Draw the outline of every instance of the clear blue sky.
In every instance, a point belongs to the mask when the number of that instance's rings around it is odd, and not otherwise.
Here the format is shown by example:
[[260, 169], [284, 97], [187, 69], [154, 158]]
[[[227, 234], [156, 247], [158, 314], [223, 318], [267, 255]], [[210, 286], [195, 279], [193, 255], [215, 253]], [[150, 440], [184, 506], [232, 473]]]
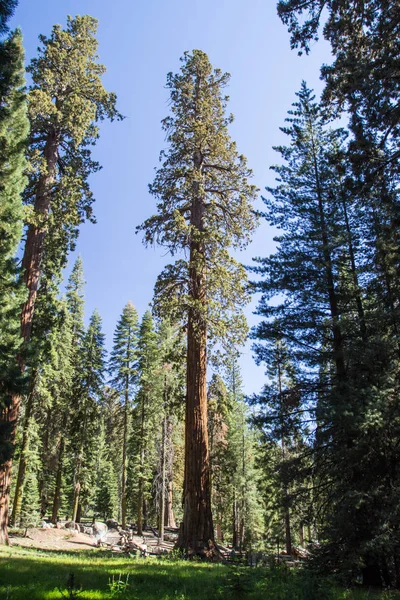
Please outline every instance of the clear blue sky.
[[[119, 110], [127, 117], [123, 122], [101, 125], [101, 139], [93, 153], [104, 169], [92, 178], [91, 184], [96, 198], [95, 209], [98, 224], [82, 226], [77, 249], [83, 258], [86, 280], [86, 318], [97, 307], [102, 317], [109, 349], [116, 322], [125, 304], [131, 299], [141, 316], [151, 301], [155, 280], [167, 260], [162, 249], [145, 249], [134, 228], [154, 212], [155, 201], [148, 193], [147, 186], [152, 180], [159, 153], [166, 143], [159, 123], [168, 113], [168, 93], [164, 86], [167, 72], [179, 70], [179, 59], [185, 50], [200, 49], [207, 53], [213, 65], [231, 73], [229, 110], [236, 116], [230, 132], [254, 172], [254, 183], [262, 190], [273, 183], [273, 174], [268, 167], [280, 158], [271, 147], [283, 142], [285, 137], [279, 130], [303, 78], [319, 94], [322, 88], [318, 73], [321, 63], [330, 61], [329, 49], [324, 42], [319, 42], [309, 57], [300, 57], [290, 49], [288, 32], [276, 16], [276, 0], [127, 0], [21, 0], [10, 26], [21, 26], [24, 36], [27, 60], [35, 55], [39, 34], [49, 35], [54, 23], [66, 24], [66, 15], [89, 14], [99, 19], [99, 55], [108, 70], [103, 80], [107, 89], [117, 93]], [[242, 365], [245, 393], [259, 392], [264, 382], [264, 368], [254, 365], [249, 342], [243, 350]], [[273, 231], [263, 222], [248, 249], [242, 253], [242, 261], [249, 265], [253, 256], [265, 256], [273, 250]], [[246, 311], [250, 325], [258, 321], [252, 313], [256, 305], [256, 298]]]

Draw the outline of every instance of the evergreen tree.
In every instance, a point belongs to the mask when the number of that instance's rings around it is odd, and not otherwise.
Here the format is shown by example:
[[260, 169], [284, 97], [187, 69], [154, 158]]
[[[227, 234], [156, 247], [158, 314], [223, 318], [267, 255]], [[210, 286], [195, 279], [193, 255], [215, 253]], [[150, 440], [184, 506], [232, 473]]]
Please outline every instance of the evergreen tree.
[[66, 319], [65, 342], [69, 342], [69, 352], [64, 349], [63, 354], [66, 361], [65, 370], [70, 373], [70, 380], [64, 384], [61, 390], [60, 401], [58, 408], [59, 437], [56, 443], [56, 449], [57, 455], [55, 459], [56, 469], [56, 481], [52, 506], [52, 521], [56, 524], [61, 502], [61, 493], [65, 468], [65, 456], [69, 440], [69, 433], [71, 421], [71, 407], [76, 399], [77, 387], [77, 379], [80, 373], [84, 327], [84, 305], [83, 286], [85, 285], [82, 260], [79, 255], [75, 262], [66, 287], [66, 300], [68, 312]]
[[19, 317], [20, 305], [24, 299], [24, 293], [17, 281], [17, 266], [14, 258], [22, 233], [23, 215], [22, 196], [27, 180], [24, 173], [27, 165], [25, 155], [27, 138], [29, 131], [25, 90], [24, 63], [24, 54], [21, 35], [18, 31], [0, 44], [0, 53], [6, 62], [0, 85], [1, 110], [0, 114], [0, 282], [0, 391], [2, 404], [9, 401], [8, 397], [15, 387], [16, 391], [21, 378], [16, 359], [20, 344]]
[[[27, 182], [24, 172], [26, 168], [25, 150], [29, 128], [25, 93], [24, 56], [21, 33], [17, 31], [0, 44], [0, 64], [1, 68], [0, 83], [0, 412], [0, 476], [4, 489], [8, 489], [16, 422], [19, 409], [19, 401], [13, 405], [12, 395], [21, 393], [24, 389], [25, 380], [20, 371], [17, 358], [20, 348], [20, 329], [19, 318], [20, 306], [24, 299], [24, 290], [18, 282], [17, 264], [14, 258], [22, 232], [23, 216], [22, 199], [21, 195]], [[7, 543], [8, 497], [2, 494], [0, 498], [0, 543]], [[5, 20], [15, 4], [9, 2], [2, 6], [3, 10], [0, 27], [4, 32]]]
[[118, 510], [118, 475], [115, 471], [113, 463], [111, 459], [111, 453], [112, 449], [108, 446], [104, 424], [102, 422], [100, 434], [98, 439], [97, 460], [97, 485], [95, 503], [95, 512], [101, 515], [104, 521], [111, 518], [115, 518]]
[[160, 387], [160, 356], [157, 333], [155, 329], [152, 316], [150, 311], [146, 311], [140, 324], [138, 344], [138, 390], [136, 395], [133, 419], [133, 426], [131, 444], [133, 454], [131, 468], [134, 469], [136, 483], [135, 488], [137, 500], [136, 504], [137, 514], [137, 529], [140, 536], [146, 525], [152, 480], [156, 459], [156, 436], [159, 430], [161, 408]]
[[80, 516], [79, 508], [84, 498], [88, 504], [90, 499], [95, 472], [95, 442], [100, 430], [99, 423], [99, 404], [102, 396], [105, 367], [104, 335], [101, 330], [101, 317], [95, 310], [90, 319], [89, 325], [82, 342], [80, 367], [76, 374], [77, 376], [73, 399], [71, 423], [71, 443], [73, 450], [73, 460], [74, 492], [72, 508], [72, 520], [76, 521]]
[[18, 0], [2, 0], [0, 4], [0, 35], [7, 33], [9, 28], [7, 22], [11, 17], [14, 13], [15, 9], [18, 4]]
[[[284, 339], [296, 370], [302, 410], [308, 411], [315, 424], [311, 473], [313, 490], [319, 493], [318, 503], [323, 512], [322, 536], [331, 544], [323, 547], [329, 558], [324, 562], [351, 574], [362, 564], [364, 583], [399, 585], [400, 577], [397, 541], [399, 537], [396, 508], [391, 491], [398, 485], [396, 436], [399, 410], [398, 395], [398, 345], [396, 304], [390, 294], [397, 291], [394, 269], [396, 254], [389, 255], [387, 246], [379, 245], [383, 235], [382, 221], [390, 224], [393, 213], [377, 215], [377, 206], [350, 201], [348, 188], [342, 186], [341, 173], [346, 173], [345, 154], [342, 150], [343, 132], [327, 129], [320, 107], [314, 102], [310, 91], [303, 85], [285, 131], [290, 138], [290, 145], [278, 149], [287, 163], [275, 168], [279, 176], [277, 188], [268, 189], [272, 197], [266, 199], [268, 221], [281, 229], [276, 254], [258, 261], [260, 266], [255, 269], [263, 278], [255, 287], [263, 293], [258, 311], [265, 319], [255, 330], [255, 336], [267, 343], [267, 353], [259, 346], [259, 360], [268, 359], [268, 347], [276, 339]], [[391, 200], [396, 200], [397, 193], [392, 184], [386, 186]], [[286, 414], [286, 425], [290, 425], [293, 416]], [[390, 541], [383, 533], [390, 527]], [[388, 487], [382, 480], [391, 482]]]
[[130, 301], [124, 308], [116, 329], [114, 336], [114, 343], [110, 358], [109, 369], [112, 376], [111, 384], [119, 392], [122, 399], [124, 420], [123, 425], [122, 458], [121, 487], [121, 513], [122, 527], [126, 529], [127, 505], [127, 446], [130, 428], [130, 417], [132, 405], [132, 397], [134, 389], [137, 383], [138, 372], [137, 358], [138, 360], [138, 313]]
[[162, 121], [170, 148], [161, 154], [162, 163], [150, 188], [150, 192], [159, 200], [158, 213], [146, 221], [140, 228], [144, 231], [146, 244], [156, 242], [166, 247], [172, 255], [183, 250], [188, 251], [188, 259], [181, 258], [164, 270], [156, 285], [156, 303], [160, 312], [175, 319], [183, 318], [187, 325], [187, 389], [184, 516], [179, 543], [187, 554], [206, 554], [213, 549], [214, 534], [211, 511], [208, 438], [207, 430], [206, 353], [207, 339], [230, 335], [242, 340], [245, 328], [241, 308], [247, 299], [245, 270], [228, 254], [229, 246], [243, 247], [249, 239], [257, 223], [250, 204], [255, 195], [255, 188], [246, 181], [251, 174], [244, 157], [238, 154], [235, 145], [229, 138], [228, 126], [232, 121], [232, 116], [225, 117], [226, 99], [222, 91], [229, 79], [229, 75], [213, 69], [206, 55], [198, 49], [184, 55], [180, 74], [168, 74], [167, 85], [171, 94], [171, 116]]
[[[100, 167], [91, 159], [90, 148], [99, 136], [96, 122], [102, 119], [120, 117], [115, 107], [115, 95], [106, 92], [100, 80], [105, 68], [97, 62], [96, 20], [88, 16], [69, 18], [66, 31], [55, 25], [50, 38], [40, 37], [43, 47], [39, 52], [39, 58], [33, 60], [29, 68], [33, 83], [29, 95], [29, 114], [31, 129], [29, 158], [30, 162], [29, 179], [24, 198], [29, 207], [26, 214], [27, 234], [22, 262], [23, 282], [27, 289], [27, 299], [23, 305], [21, 316], [21, 336], [26, 343], [31, 337], [34, 310], [41, 272], [43, 256], [47, 246], [59, 266], [65, 265], [66, 256], [78, 233], [79, 224], [87, 217], [91, 217], [92, 194], [88, 184], [88, 176]], [[8, 541], [6, 532], [11, 461], [11, 451], [1, 460], [0, 477], [0, 542]], [[9, 441], [9, 447], [13, 447], [21, 395], [16, 391], [12, 393], [10, 405], [1, 415], [0, 427], [8, 429], [6, 437]], [[23, 372], [24, 363], [20, 361]]]

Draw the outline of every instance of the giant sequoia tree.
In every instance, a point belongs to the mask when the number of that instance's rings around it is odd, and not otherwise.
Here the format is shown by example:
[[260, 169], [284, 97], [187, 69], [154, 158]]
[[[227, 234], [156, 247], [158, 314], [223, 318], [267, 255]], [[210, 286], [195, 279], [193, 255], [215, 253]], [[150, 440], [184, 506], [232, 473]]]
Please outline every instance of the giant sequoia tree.
[[[48, 245], [57, 238], [57, 252], [54, 259], [58, 264], [64, 265], [66, 256], [78, 233], [79, 224], [87, 217], [91, 218], [91, 206], [93, 199], [88, 182], [89, 175], [98, 170], [99, 165], [91, 159], [90, 147], [98, 137], [96, 122], [105, 118], [113, 119], [119, 116], [115, 106], [115, 95], [106, 91], [100, 78], [106, 69], [97, 60], [96, 20], [88, 16], [69, 18], [66, 30], [56, 25], [50, 38], [40, 37], [43, 47], [39, 51], [39, 57], [33, 60], [29, 68], [33, 82], [29, 95], [29, 114], [31, 125], [30, 161], [29, 180], [24, 199], [29, 206], [27, 213], [27, 234], [22, 263], [24, 283], [27, 289], [27, 298], [22, 308], [21, 321], [21, 336], [25, 342], [30, 341], [34, 310], [42, 269], [42, 259]], [[0, 461], [0, 541], [7, 541], [6, 531], [11, 463], [11, 458]], [[1, 413], [1, 423], [7, 424], [7, 442], [12, 449], [14, 443], [16, 423], [20, 405], [20, 393], [14, 392], [10, 406]], [[21, 371], [25, 368], [24, 359], [20, 356]]]
[[257, 222], [250, 206], [257, 190], [247, 182], [251, 174], [244, 157], [237, 152], [235, 143], [230, 140], [228, 129], [233, 117], [225, 115], [227, 97], [223, 95], [223, 89], [228, 83], [229, 75], [213, 69], [206, 54], [198, 50], [183, 55], [181, 73], [168, 75], [167, 87], [170, 91], [172, 115], [163, 120], [163, 128], [167, 133], [168, 149], [160, 154], [161, 165], [149, 190], [158, 200], [158, 212], [140, 227], [145, 233], [145, 243], [158, 243], [168, 249], [172, 256], [181, 252], [181, 257], [163, 271], [156, 285], [156, 303], [160, 312], [183, 318], [187, 324], [187, 385], [185, 453], [184, 517], [180, 533], [179, 544], [187, 554], [205, 554], [215, 545], [211, 511], [207, 417], [206, 373], [207, 365], [207, 340], [230, 334], [237, 340], [241, 339], [246, 326], [240, 308], [247, 300], [245, 271], [229, 254], [229, 247], [242, 247], [248, 242]]

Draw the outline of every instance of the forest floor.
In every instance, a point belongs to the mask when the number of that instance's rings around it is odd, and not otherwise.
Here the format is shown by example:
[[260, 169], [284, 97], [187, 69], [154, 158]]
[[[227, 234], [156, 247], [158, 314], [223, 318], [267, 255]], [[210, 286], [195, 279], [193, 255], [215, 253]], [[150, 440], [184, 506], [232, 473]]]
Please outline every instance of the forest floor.
[[234, 567], [216, 563], [191, 562], [165, 557], [139, 558], [120, 554], [116, 555], [107, 550], [77, 544], [81, 535], [77, 533], [71, 550], [50, 550], [43, 546], [50, 542], [38, 539], [30, 541], [41, 544], [40, 548], [15, 546], [15, 537], [11, 547], [0, 547], [0, 600], [111, 600], [115, 598], [125, 600], [232, 600], [244, 598], [256, 600], [400, 600], [400, 594], [369, 590], [347, 590], [335, 588], [330, 582], [312, 578], [304, 572], [277, 568], [270, 570], [264, 568]]

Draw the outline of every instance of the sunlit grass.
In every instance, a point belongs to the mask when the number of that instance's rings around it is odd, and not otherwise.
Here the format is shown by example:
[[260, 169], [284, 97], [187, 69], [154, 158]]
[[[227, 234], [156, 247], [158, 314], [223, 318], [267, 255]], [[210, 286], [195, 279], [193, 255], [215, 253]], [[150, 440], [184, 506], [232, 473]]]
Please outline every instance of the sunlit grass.
[[[65, 598], [80, 600], [108, 600], [116, 597], [125, 600], [233, 600], [239, 598], [259, 600], [400, 600], [400, 594], [379, 591], [334, 589], [328, 583], [315, 586], [305, 573], [270, 571], [258, 568], [254, 569], [246, 568], [233, 569], [224, 565], [196, 562], [160, 560], [155, 558], [143, 558], [114, 556], [104, 551], [88, 551], [63, 553], [14, 547], [0, 549], [0, 600], [61, 600]], [[74, 586], [68, 585], [72, 575], [74, 579]]]

